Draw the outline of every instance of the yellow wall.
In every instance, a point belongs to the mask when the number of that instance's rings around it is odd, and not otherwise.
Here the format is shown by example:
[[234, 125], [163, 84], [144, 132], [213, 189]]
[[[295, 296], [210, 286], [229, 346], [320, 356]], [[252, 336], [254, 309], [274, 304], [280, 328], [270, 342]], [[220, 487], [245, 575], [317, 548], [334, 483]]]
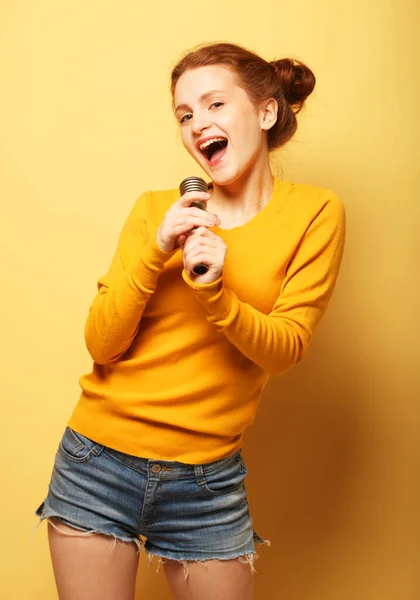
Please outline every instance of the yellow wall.
[[[257, 419], [245, 438], [245, 455], [249, 465], [248, 487], [255, 528], [273, 544], [263, 548], [257, 566], [257, 600], [415, 600], [419, 567], [418, 540], [419, 392], [418, 357], [418, 270], [419, 242], [418, 155], [415, 148], [418, 105], [419, 10], [417, 0], [318, 0], [203, 3], [189, 0], [144, 3], [136, 0], [103, 1], [3, 0], [0, 6], [0, 74], [2, 82], [0, 126], [2, 365], [1, 539], [0, 598], [6, 600], [56, 599], [44, 524], [32, 539], [33, 511], [45, 495], [56, 446], [79, 392], [77, 377], [91, 367], [83, 339], [83, 327], [98, 276], [108, 267], [121, 225], [136, 198], [145, 189], [175, 187], [182, 177], [198, 171], [182, 148], [170, 107], [167, 75], [181, 51], [201, 41], [229, 40], [249, 46], [268, 58], [291, 55], [309, 63], [319, 80], [293, 142], [280, 155], [284, 178], [333, 188], [342, 198], [348, 213], [348, 240], [337, 292], [304, 363], [269, 385]], [[141, 565], [138, 597], [170, 598], [164, 576]]]

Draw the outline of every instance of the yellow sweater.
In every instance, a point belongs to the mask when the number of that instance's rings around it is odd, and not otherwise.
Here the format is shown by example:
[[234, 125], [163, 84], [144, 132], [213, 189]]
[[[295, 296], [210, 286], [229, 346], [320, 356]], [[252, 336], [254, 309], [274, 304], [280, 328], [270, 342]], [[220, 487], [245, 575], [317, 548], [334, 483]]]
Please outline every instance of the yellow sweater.
[[117, 249], [108, 273], [98, 280], [98, 292], [90, 309], [85, 331], [87, 347], [94, 361], [92, 372], [80, 378], [82, 393], [68, 425], [82, 434], [119, 451], [146, 458], [180, 461], [193, 464], [210, 462], [229, 455], [241, 447], [244, 430], [253, 422], [262, 391], [270, 376], [283, 373], [304, 357], [314, 331], [326, 308], [335, 285], [342, 257], [345, 233], [345, 213], [342, 203], [332, 191], [307, 185], [275, 180], [273, 194], [267, 205], [251, 220], [244, 225], [227, 230], [217, 227], [212, 228], [226, 243], [228, 250], [222, 277], [214, 283], [197, 285], [184, 272], [180, 249], [167, 253], [160, 250], [156, 242], [156, 231], [170, 205], [179, 198], [178, 190], [147, 192], [137, 200], [122, 230]]

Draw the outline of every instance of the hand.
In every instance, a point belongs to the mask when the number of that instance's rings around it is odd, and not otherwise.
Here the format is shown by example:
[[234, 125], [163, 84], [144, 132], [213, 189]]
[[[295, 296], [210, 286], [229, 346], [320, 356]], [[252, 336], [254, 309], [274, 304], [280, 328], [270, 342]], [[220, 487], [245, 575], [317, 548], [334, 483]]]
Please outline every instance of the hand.
[[[205, 227], [200, 227], [189, 235], [183, 245], [183, 251], [184, 267], [189, 278], [199, 283], [211, 283], [220, 277], [224, 264], [227, 251], [227, 246], [220, 237]], [[202, 275], [195, 275], [193, 272], [194, 267], [202, 263], [208, 267], [208, 272]]]
[[212, 227], [220, 224], [220, 219], [215, 215], [195, 207], [190, 207], [191, 202], [201, 200], [207, 202], [211, 195], [203, 192], [188, 192], [181, 197], [178, 201], [174, 203], [166, 213], [164, 218], [157, 232], [157, 243], [161, 250], [169, 252], [175, 248], [183, 245], [188, 235], [194, 228], [203, 227]]

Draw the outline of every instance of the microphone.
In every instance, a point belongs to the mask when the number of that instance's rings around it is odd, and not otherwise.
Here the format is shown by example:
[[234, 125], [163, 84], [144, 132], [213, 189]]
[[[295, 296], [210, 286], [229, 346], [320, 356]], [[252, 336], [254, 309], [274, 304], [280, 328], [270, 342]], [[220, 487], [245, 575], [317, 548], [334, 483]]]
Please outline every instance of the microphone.
[[[181, 196], [188, 192], [197, 191], [204, 192], [208, 191], [207, 183], [200, 177], [195, 176], [191, 176], [184, 179], [181, 183], [179, 187], [180, 192]], [[204, 264], [199, 264], [193, 268], [193, 273], [196, 275], [200, 275], [204, 274], [208, 272], [208, 266]], [[202, 210], [206, 210], [206, 203], [203, 201], [193, 201], [190, 206], [198, 208]]]

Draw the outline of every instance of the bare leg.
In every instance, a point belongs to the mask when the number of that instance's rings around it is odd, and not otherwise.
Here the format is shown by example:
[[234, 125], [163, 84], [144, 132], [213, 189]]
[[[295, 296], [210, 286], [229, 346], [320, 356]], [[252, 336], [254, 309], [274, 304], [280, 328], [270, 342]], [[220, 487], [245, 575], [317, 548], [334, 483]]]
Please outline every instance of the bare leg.
[[133, 600], [135, 592], [135, 583], [139, 557], [136, 544], [116, 541], [111, 537], [100, 534], [87, 535], [63, 524], [58, 520], [51, 519], [56, 527], [48, 523], [48, 529], [49, 541], [54, 573], [60, 600]]
[[209, 560], [205, 563], [191, 561], [187, 561], [188, 575], [185, 579], [184, 564], [177, 561], [169, 560], [163, 563], [166, 577], [173, 593], [175, 600], [253, 600], [254, 594], [254, 577], [251, 573], [250, 565], [241, 562], [237, 559], [231, 560]]

